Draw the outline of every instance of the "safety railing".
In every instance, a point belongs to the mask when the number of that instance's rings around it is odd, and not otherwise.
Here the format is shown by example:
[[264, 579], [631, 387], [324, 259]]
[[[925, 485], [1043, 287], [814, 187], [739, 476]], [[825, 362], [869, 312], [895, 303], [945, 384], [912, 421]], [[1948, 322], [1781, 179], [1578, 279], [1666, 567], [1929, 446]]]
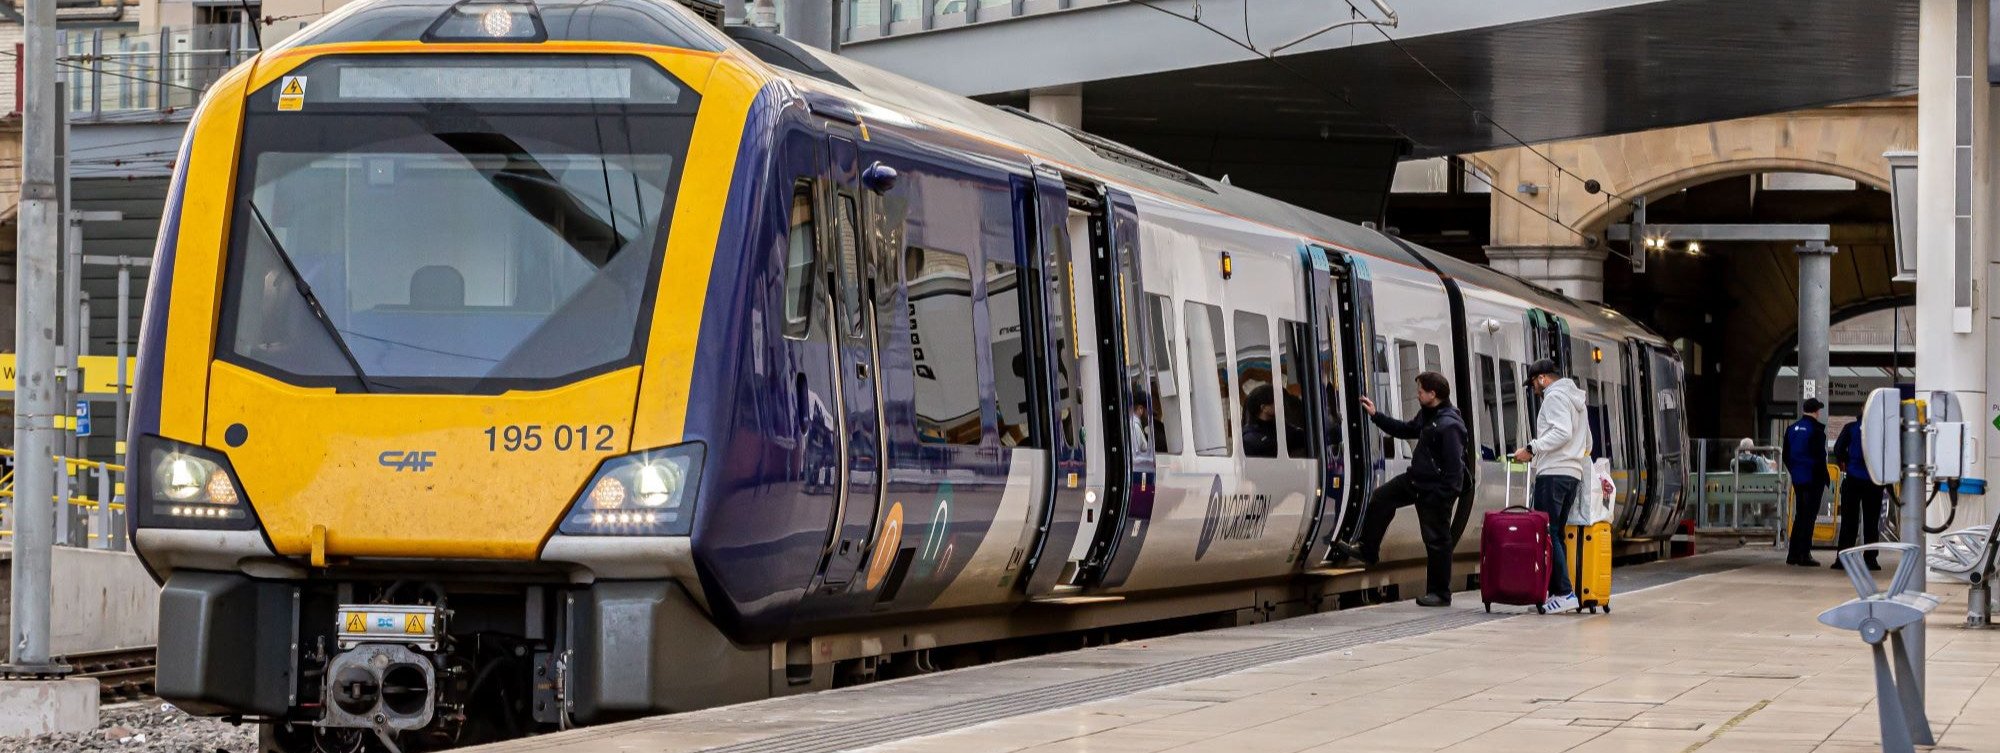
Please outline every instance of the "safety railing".
[[1742, 448], [1740, 439], [1694, 439], [1696, 525], [1704, 532], [1776, 535], [1784, 530], [1791, 492], [1780, 449], [1761, 445]]
[[60, 36], [59, 80], [66, 85], [68, 107], [72, 121], [122, 121], [156, 119], [189, 109], [222, 74], [257, 52], [250, 28], [237, 24], [166, 28], [152, 32], [103, 28], [66, 30]]
[[[55, 524], [55, 544], [61, 546], [122, 551], [127, 550], [126, 497], [126, 467], [120, 464], [76, 458], [59, 458], [60, 462], [53, 498], [58, 503]], [[15, 526], [15, 473], [14, 452], [10, 449], [0, 449], [0, 512], [0, 541], [11, 540]]]

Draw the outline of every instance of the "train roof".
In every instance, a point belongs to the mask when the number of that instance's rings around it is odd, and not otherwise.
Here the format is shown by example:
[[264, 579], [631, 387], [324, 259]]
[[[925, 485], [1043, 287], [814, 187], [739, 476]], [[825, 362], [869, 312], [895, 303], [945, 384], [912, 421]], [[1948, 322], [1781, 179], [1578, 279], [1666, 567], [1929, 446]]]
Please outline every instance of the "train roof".
[[1052, 123], [1015, 109], [991, 106], [822, 50], [803, 46], [769, 33], [731, 26], [728, 35], [748, 52], [771, 65], [778, 74], [804, 87], [860, 98], [860, 103], [888, 109], [924, 127], [917, 115], [978, 137], [1122, 184], [1383, 259], [1418, 265], [1428, 262], [1459, 281], [1515, 296], [1541, 308], [1662, 344], [1660, 336], [1608, 307], [1575, 300], [1503, 272], [1400, 241], [1360, 226], [1199, 175], [1116, 142]]

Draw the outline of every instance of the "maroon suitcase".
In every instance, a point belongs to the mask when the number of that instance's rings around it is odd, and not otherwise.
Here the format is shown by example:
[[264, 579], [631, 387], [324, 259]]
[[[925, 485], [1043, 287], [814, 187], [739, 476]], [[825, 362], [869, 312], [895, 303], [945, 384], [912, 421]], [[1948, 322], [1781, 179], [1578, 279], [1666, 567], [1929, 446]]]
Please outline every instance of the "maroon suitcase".
[[1480, 561], [1480, 579], [1482, 599], [1489, 613], [1494, 604], [1532, 606], [1541, 613], [1549, 597], [1548, 589], [1551, 545], [1547, 513], [1518, 506], [1510, 506], [1504, 509], [1485, 513], [1481, 538]]

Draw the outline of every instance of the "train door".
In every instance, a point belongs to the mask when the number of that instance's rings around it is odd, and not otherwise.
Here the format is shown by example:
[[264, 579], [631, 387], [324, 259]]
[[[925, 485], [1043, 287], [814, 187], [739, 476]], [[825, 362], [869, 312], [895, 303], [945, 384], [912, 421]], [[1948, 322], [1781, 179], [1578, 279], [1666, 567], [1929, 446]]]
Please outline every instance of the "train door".
[[1627, 505], [1618, 515], [1618, 528], [1627, 537], [1646, 537], [1643, 525], [1652, 496], [1650, 486], [1657, 460], [1653, 440], [1653, 414], [1648, 397], [1651, 393], [1646, 374], [1645, 347], [1637, 341], [1628, 339], [1621, 349], [1625, 379], [1622, 397], [1624, 414], [1627, 419], [1626, 439], [1630, 462], [1629, 486], [1631, 491]]
[[1034, 227], [1037, 244], [1034, 263], [1041, 275], [1041, 284], [1029, 294], [1038, 358], [1038, 410], [1049, 432], [1053, 471], [1045, 483], [1039, 536], [1028, 557], [1025, 591], [1030, 597], [1045, 597], [1074, 588], [1077, 541], [1095, 540], [1082, 531], [1087, 510], [1098, 502], [1098, 491], [1085, 488], [1093, 466], [1085, 450], [1083, 387], [1089, 382], [1079, 364], [1084, 344], [1076, 280], [1072, 242], [1089, 243], [1072, 237], [1072, 199], [1088, 200], [1090, 196], [1073, 194], [1058, 171], [1039, 165], [1035, 170]]
[[1093, 218], [1092, 225], [1104, 225], [1105, 235], [1092, 241], [1092, 275], [1098, 334], [1097, 348], [1106, 367], [1099, 369], [1107, 450], [1105, 470], [1106, 488], [1094, 539], [1084, 561], [1088, 584], [1114, 586], [1122, 583], [1135, 564], [1153, 514], [1156, 442], [1154, 417], [1159, 413], [1148, 378], [1155, 370], [1155, 358], [1147, 344], [1152, 342], [1141, 275], [1142, 256], [1136, 208], [1131, 196], [1112, 189], [1105, 194], [1108, 204], [1103, 223]]
[[879, 360], [875, 339], [875, 312], [871, 303], [875, 274], [867, 228], [877, 205], [859, 185], [860, 151], [851, 131], [844, 126], [834, 126], [828, 140], [828, 171], [824, 201], [832, 220], [826, 282], [832, 298], [833, 344], [842, 418], [840, 480], [834, 525], [821, 566], [819, 591], [830, 593], [844, 591], [863, 565], [881, 497], [884, 426], [880, 409]]
[[1658, 536], [1670, 535], [1682, 514], [1683, 491], [1687, 449], [1684, 434], [1682, 367], [1670, 350], [1648, 346], [1645, 356], [1649, 363], [1651, 413], [1654, 417], [1652, 436], [1655, 443], [1653, 476], [1650, 485], [1652, 501], [1649, 517], [1644, 521], [1645, 535]]
[[1570, 375], [1574, 364], [1568, 323], [1563, 317], [1538, 308], [1527, 312], [1530, 361], [1546, 358], [1554, 360], [1561, 374]]
[[1364, 317], [1356, 309], [1356, 274], [1347, 254], [1310, 244], [1301, 252], [1306, 270], [1306, 307], [1313, 346], [1308, 356], [1308, 372], [1319, 375], [1306, 395], [1309, 436], [1319, 437], [1317, 462], [1321, 472], [1320, 494], [1302, 542], [1301, 559], [1308, 564], [1325, 561], [1333, 533], [1341, 531], [1344, 522], [1359, 517], [1349, 514], [1358, 509], [1371, 461], [1366, 421], [1350, 421], [1349, 416], [1362, 416], [1357, 398], [1364, 393], [1365, 377], [1369, 372], [1365, 355], [1372, 334], [1363, 330]]
[[1386, 374], [1388, 367], [1384, 341], [1378, 336], [1374, 313], [1374, 286], [1365, 260], [1345, 253], [1329, 254], [1329, 284], [1342, 321], [1328, 331], [1338, 333], [1342, 341], [1343, 372], [1347, 393], [1343, 402], [1348, 462], [1343, 484], [1346, 490], [1336, 528], [1316, 534], [1314, 538], [1327, 539], [1327, 532], [1345, 541], [1356, 535], [1369, 495], [1389, 477], [1385, 454], [1372, 438], [1379, 435], [1361, 411], [1358, 398], [1367, 394], [1381, 406], [1392, 405]]

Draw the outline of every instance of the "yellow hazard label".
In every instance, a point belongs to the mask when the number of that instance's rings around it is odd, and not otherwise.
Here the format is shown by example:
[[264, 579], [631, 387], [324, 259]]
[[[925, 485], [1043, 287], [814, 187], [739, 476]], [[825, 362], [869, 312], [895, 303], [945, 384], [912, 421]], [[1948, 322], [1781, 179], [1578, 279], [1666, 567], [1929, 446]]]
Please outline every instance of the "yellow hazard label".
[[277, 109], [281, 111], [298, 111], [303, 109], [303, 101], [307, 79], [302, 76], [287, 76], [282, 79], [279, 93]]
[[365, 615], [363, 613], [355, 612], [347, 615], [343, 628], [344, 632], [355, 633], [361, 633], [366, 632], [367, 628]]
[[408, 634], [422, 634], [426, 632], [424, 619], [422, 615], [415, 614], [407, 615], [405, 622], [404, 632]]

